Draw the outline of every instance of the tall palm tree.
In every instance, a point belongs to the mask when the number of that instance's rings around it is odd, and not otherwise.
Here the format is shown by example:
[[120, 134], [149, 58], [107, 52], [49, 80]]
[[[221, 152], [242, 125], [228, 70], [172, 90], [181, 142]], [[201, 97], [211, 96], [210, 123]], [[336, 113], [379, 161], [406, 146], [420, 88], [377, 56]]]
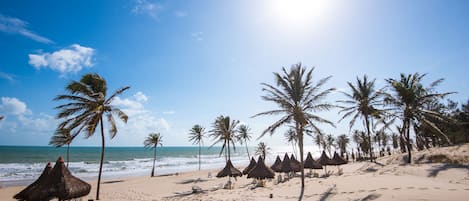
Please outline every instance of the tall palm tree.
[[392, 94], [386, 94], [385, 103], [391, 106], [391, 111], [393, 111], [393, 117], [401, 120], [402, 122], [400, 132], [405, 142], [408, 154], [407, 163], [411, 163], [411, 152], [412, 146], [410, 136], [411, 126], [414, 130], [415, 138], [417, 138], [419, 125], [422, 125], [433, 130], [440, 135], [449, 143], [451, 143], [447, 136], [439, 129], [436, 121], [441, 121], [447, 119], [444, 115], [436, 111], [432, 111], [425, 108], [426, 104], [435, 101], [441, 100], [451, 93], [439, 93], [435, 91], [435, 87], [441, 83], [444, 79], [439, 79], [431, 83], [426, 87], [423, 86], [421, 82], [426, 74], [421, 75], [417, 73], [412, 74], [401, 74], [398, 80], [390, 78], [385, 80], [391, 90]]
[[58, 148], [58, 147], [62, 147], [63, 145], [67, 145], [67, 155], [66, 159], [67, 161], [67, 168], [69, 165], [69, 153], [70, 145], [73, 140], [76, 136], [72, 136], [70, 133], [70, 130], [63, 128], [64, 129], [59, 129], [55, 131], [54, 135], [52, 136], [50, 140], [49, 145], [52, 145]]
[[325, 141], [326, 147], [329, 153], [329, 156], [333, 157], [332, 156], [332, 147], [334, 146], [335, 138], [331, 135], [333, 134], [329, 134], [327, 135], [326, 136], [326, 137], [324, 141]]
[[200, 125], [196, 124], [197, 125], [194, 125], [190, 131], [189, 136], [189, 141], [190, 141], [194, 144], [198, 144], [199, 146], [199, 172], [201, 169], [201, 144], [203, 144], [203, 140], [205, 128]]
[[225, 150], [225, 157], [226, 161], [230, 160], [230, 143], [235, 151], [235, 142], [237, 130], [236, 129], [239, 122], [238, 120], [231, 120], [229, 116], [219, 116], [217, 118], [213, 124], [213, 128], [210, 132], [210, 136], [215, 140], [214, 144], [212, 146], [218, 143], [223, 143], [222, 147], [220, 151], [220, 156]]
[[324, 150], [325, 152], [326, 146], [323, 135], [319, 133], [318, 132], [315, 136], [314, 134], [313, 140], [315, 144], [319, 147], [319, 149], [320, 151], [322, 146], [322, 150]]
[[270, 149], [264, 142], [260, 142], [256, 148], [255, 153], [257, 155], [262, 156], [262, 157], [265, 161], [266, 156], [270, 151]]
[[254, 117], [265, 115], [282, 115], [282, 117], [262, 132], [261, 137], [268, 133], [273, 134], [279, 127], [293, 123], [295, 126], [295, 130], [298, 137], [298, 145], [300, 154], [301, 186], [301, 190], [299, 200], [302, 200], [304, 192], [304, 187], [303, 146], [303, 132], [306, 126], [311, 127], [316, 133], [321, 133], [320, 129], [317, 127], [316, 123], [326, 123], [333, 126], [332, 122], [316, 115], [319, 111], [327, 111], [334, 106], [321, 101], [335, 88], [330, 88], [320, 92], [321, 87], [330, 79], [330, 76], [319, 80], [317, 84], [313, 84], [312, 74], [314, 69], [308, 70], [299, 63], [291, 67], [289, 71], [282, 67], [282, 73], [274, 73], [277, 88], [269, 84], [263, 83], [263, 89], [267, 94], [261, 97], [267, 101], [274, 102], [280, 108], [254, 115]]
[[293, 154], [294, 152], [295, 156], [297, 156], [296, 145], [297, 147], [298, 139], [294, 129], [292, 128], [291, 128], [287, 130], [284, 135], [285, 135], [285, 140], [290, 143], [291, 143], [291, 144], [293, 148]]
[[346, 149], [348, 144], [350, 141], [349, 137], [347, 135], [343, 134], [341, 135], [339, 135], [336, 140], [338, 142], [336, 142], [340, 150], [340, 154], [342, 157], [345, 152], [346, 154]]
[[375, 90], [375, 80], [370, 81], [366, 75], [361, 79], [357, 77], [356, 84], [355, 86], [352, 82], [347, 82], [352, 92], [352, 93], [341, 92], [349, 99], [346, 100], [337, 101], [344, 104], [347, 106], [342, 106], [342, 110], [339, 111], [339, 113], [345, 113], [339, 122], [344, 119], [348, 117], [352, 117], [349, 123], [350, 130], [354, 126], [357, 119], [362, 117], [367, 134], [368, 139], [370, 146], [369, 153], [371, 162], [373, 159], [373, 150], [371, 142], [371, 129], [372, 123], [374, 118], [380, 118], [382, 111], [377, 108], [382, 104], [381, 93]]
[[161, 133], [150, 133], [144, 141], [144, 143], [143, 143], [145, 148], [149, 148], [154, 149], [154, 157], [152, 170], [151, 175], [151, 177], [154, 177], [155, 164], [156, 160], [156, 149], [158, 145], [163, 146], [162, 143], [162, 136], [159, 134]]
[[243, 144], [243, 140], [245, 145], [245, 146], [248, 157], [248, 160], [250, 160], [250, 156], [249, 151], [247, 145], [247, 141], [251, 139], [250, 130], [250, 129], [247, 125], [243, 124], [240, 124], [238, 128], [238, 135], [236, 136], [241, 145]]
[[58, 129], [66, 129], [70, 130], [72, 136], [75, 136], [82, 132], [84, 133], [86, 138], [91, 137], [95, 132], [98, 125], [100, 126], [101, 136], [101, 155], [96, 196], [96, 200], [99, 200], [99, 193], [102, 169], [104, 158], [105, 139], [104, 134], [103, 115], [107, 118], [110, 135], [111, 139], [115, 137], [117, 133], [117, 127], [114, 119], [114, 115], [126, 123], [128, 119], [127, 115], [119, 109], [112, 105], [113, 99], [130, 88], [128, 86], [118, 89], [111, 95], [107, 97], [107, 84], [104, 78], [103, 78], [97, 74], [86, 74], [78, 81], [73, 81], [66, 86], [66, 90], [69, 94], [59, 95], [53, 100], [60, 101], [68, 101], [68, 103], [55, 107], [60, 111], [57, 116], [58, 119], [62, 119], [64, 121], [58, 125]]

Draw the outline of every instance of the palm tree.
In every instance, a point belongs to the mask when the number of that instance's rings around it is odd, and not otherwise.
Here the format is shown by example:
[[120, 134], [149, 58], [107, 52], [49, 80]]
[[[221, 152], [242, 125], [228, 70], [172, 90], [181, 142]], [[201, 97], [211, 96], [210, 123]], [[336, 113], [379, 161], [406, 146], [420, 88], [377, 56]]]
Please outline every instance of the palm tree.
[[261, 97], [265, 100], [276, 103], [280, 109], [264, 112], [254, 115], [254, 117], [265, 115], [284, 115], [265, 130], [264, 130], [259, 138], [264, 136], [267, 133], [273, 134], [279, 127], [293, 123], [295, 126], [295, 130], [298, 137], [298, 145], [300, 154], [301, 186], [301, 190], [299, 200], [303, 199], [304, 190], [303, 143], [303, 132], [306, 126], [312, 127], [316, 133], [321, 133], [320, 129], [317, 127], [316, 123], [326, 123], [333, 126], [332, 122], [316, 115], [319, 111], [326, 111], [334, 107], [330, 104], [321, 102], [330, 92], [336, 89], [330, 88], [320, 92], [320, 88], [330, 79], [330, 76], [319, 80], [317, 84], [313, 85], [312, 74], [314, 68], [308, 70], [299, 63], [292, 66], [288, 72], [285, 68], [282, 68], [282, 74], [278, 73], [274, 73], [277, 88], [269, 84], [263, 83], [263, 89], [267, 94]]
[[314, 143], [319, 147], [319, 150], [321, 150], [321, 146], [322, 146], [322, 150], [325, 150], [326, 149], [326, 145], [323, 137], [322, 134], [318, 133], [312, 138], [314, 139]]
[[73, 81], [66, 86], [66, 91], [70, 94], [59, 95], [53, 100], [60, 101], [70, 101], [55, 108], [61, 111], [57, 115], [58, 120], [62, 118], [63, 122], [59, 124], [57, 129], [66, 129], [70, 130], [72, 136], [77, 136], [80, 132], [84, 132], [86, 138], [91, 137], [95, 132], [99, 124], [101, 132], [101, 155], [96, 196], [96, 200], [99, 200], [99, 193], [101, 176], [104, 157], [105, 140], [104, 133], [103, 116], [106, 116], [111, 139], [115, 137], [117, 133], [117, 129], [113, 114], [118, 116], [117, 117], [126, 123], [128, 119], [127, 115], [119, 109], [112, 105], [113, 99], [131, 87], [126, 86], [117, 90], [107, 98], [107, 84], [104, 78], [101, 77], [97, 74], [86, 74], [78, 81]]
[[256, 148], [255, 153], [256, 155], [260, 155], [265, 161], [266, 155], [270, 152], [270, 148], [263, 142], [260, 142]]
[[246, 146], [246, 151], [248, 156], [248, 160], [250, 160], [250, 156], [249, 151], [247, 145], [247, 141], [251, 139], [251, 136], [249, 132], [250, 132], [250, 128], [246, 125], [245, 124], [241, 124], [238, 128], [238, 135], [236, 137], [242, 146], [244, 140], [245, 148]]
[[0, 115], [0, 121], [4, 119], [4, 116], [2, 115]]
[[369, 81], [367, 76], [364, 74], [363, 79], [357, 78], [355, 86], [351, 82], [347, 82], [352, 92], [351, 94], [345, 92], [341, 92], [349, 99], [345, 100], [337, 101], [348, 106], [343, 106], [339, 113], [345, 113], [339, 122], [344, 119], [353, 116], [349, 124], [350, 130], [354, 125], [356, 120], [361, 117], [367, 133], [368, 140], [370, 143], [369, 156], [370, 154], [370, 161], [373, 161], [373, 152], [371, 144], [371, 126], [373, 118], [380, 118], [381, 110], [377, 109], [380, 104], [382, 103], [381, 98], [381, 93], [376, 91], [374, 88], [375, 84], [375, 80]]
[[218, 143], [223, 143], [222, 147], [220, 151], [220, 156], [225, 150], [225, 157], [226, 161], [230, 160], [230, 142], [233, 147], [234, 150], [235, 148], [235, 144], [236, 132], [237, 132], [236, 128], [240, 121], [236, 120], [231, 120], [229, 116], [219, 116], [217, 118], [213, 124], [213, 128], [210, 132], [210, 136], [215, 140], [214, 144], [212, 146]]
[[334, 146], [335, 138], [331, 135], [333, 134], [330, 134], [326, 135], [326, 137], [324, 141], [325, 141], [326, 147], [329, 153], [329, 156], [332, 157], [332, 147]]
[[189, 141], [193, 142], [193, 144], [198, 144], [199, 146], [199, 172], [201, 169], [201, 144], [203, 144], [203, 142], [204, 132], [205, 128], [197, 124], [195, 125], [194, 125], [190, 131], [189, 135]]
[[344, 134], [337, 136], [336, 142], [340, 150], [340, 154], [342, 157], [344, 153], [346, 153], [347, 144], [351, 141], [350, 140], [348, 136]]
[[291, 128], [287, 130], [284, 135], [285, 135], [285, 140], [290, 143], [291, 143], [291, 144], [293, 148], [293, 152], [295, 155], [296, 157], [297, 153], [296, 148], [298, 141], [298, 139], [294, 129], [292, 128]]
[[401, 74], [399, 80], [393, 79], [392, 78], [386, 79], [386, 81], [393, 94], [386, 94], [385, 103], [391, 106], [390, 110], [394, 112], [392, 116], [402, 121], [400, 132], [405, 142], [408, 154], [407, 163], [411, 163], [411, 152], [412, 146], [410, 136], [411, 127], [413, 127], [416, 138], [418, 137], [418, 129], [420, 125], [430, 128], [438, 134], [444, 137], [447, 142], [451, 143], [447, 136], [439, 129], [436, 121], [448, 119], [444, 115], [436, 111], [427, 110], [425, 107], [427, 103], [442, 99], [452, 93], [439, 93], [435, 92], [435, 87], [443, 81], [443, 79], [439, 79], [429, 84], [429, 87], [424, 87], [421, 82], [426, 74], [421, 75], [417, 73], [413, 74]]
[[58, 148], [58, 147], [62, 147], [63, 145], [67, 145], [67, 167], [69, 166], [69, 154], [70, 144], [76, 136], [74, 136], [70, 135], [70, 130], [63, 128], [64, 129], [59, 129], [55, 131], [54, 135], [52, 136], [50, 140], [49, 145], [53, 145]]
[[154, 177], [155, 164], [156, 160], [156, 149], [158, 145], [163, 146], [162, 143], [162, 136], [159, 134], [161, 133], [150, 133], [144, 141], [144, 143], [143, 143], [145, 148], [149, 148], [154, 149], [154, 157], [152, 170], [151, 175], [151, 177]]

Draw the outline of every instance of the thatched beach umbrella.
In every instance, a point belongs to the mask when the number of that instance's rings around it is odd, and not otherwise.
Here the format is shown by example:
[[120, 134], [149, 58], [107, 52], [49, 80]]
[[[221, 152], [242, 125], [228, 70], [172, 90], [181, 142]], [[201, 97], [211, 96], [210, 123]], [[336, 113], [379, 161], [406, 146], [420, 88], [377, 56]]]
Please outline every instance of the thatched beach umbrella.
[[49, 191], [52, 195], [60, 200], [68, 200], [81, 197], [88, 195], [91, 189], [91, 185], [78, 178], [73, 176], [65, 165], [62, 157], [59, 157], [55, 165], [51, 171], [50, 176], [46, 185], [49, 189]]
[[274, 163], [270, 168], [274, 171], [277, 172], [281, 172], [282, 161], [281, 160], [279, 156], [277, 155], [276, 159]]
[[333, 164], [336, 165], [340, 165], [347, 164], [347, 161], [338, 155], [337, 152], [334, 152], [334, 155], [332, 159], [331, 159]]
[[291, 165], [290, 159], [287, 153], [286, 153], [280, 167], [280, 172], [287, 173], [291, 172], [293, 171]]
[[309, 151], [307, 155], [307, 156], [304, 162], [304, 168], [313, 169], [323, 169], [322, 165], [313, 159], [312, 155]]
[[13, 197], [14, 199], [23, 200], [49, 200], [51, 197], [48, 192], [46, 188], [44, 188], [44, 185], [49, 177], [52, 169], [51, 163], [49, 162], [46, 166], [42, 173], [36, 181], [35, 181], [20, 192]]
[[296, 159], [293, 154], [292, 154], [290, 158], [290, 161], [293, 173], [294, 172], [300, 172], [301, 164], [297, 159], [296, 161]]
[[249, 173], [249, 171], [253, 169], [256, 165], [257, 164], [254, 158], [252, 157], [248, 166], [244, 169], [242, 173], [244, 174], [242, 175], [245, 175]]
[[331, 159], [326, 155], [325, 151], [323, 151], [319, 159], [317, 160], [319, 164], [320, 163], [323, 167], [324, 166], [325, 171], [327, 174], [327, 171], [326, 166], [329, 165], [335, 165]]
[[274, 178], [275, 174], [270, 168], [266, 166], [262, 157], [260, 156], [258, 160], [257, 165], [248, 173], [247, 178], [254, 178], [259, 179]]
[[233, 177], [242, 176], [242, 172], [235, 168], [231, 162], [231, 160], [228, 160], [225, 167], [215, 176], [219, 178], [222, 177], [227, 177], [225, 176]]

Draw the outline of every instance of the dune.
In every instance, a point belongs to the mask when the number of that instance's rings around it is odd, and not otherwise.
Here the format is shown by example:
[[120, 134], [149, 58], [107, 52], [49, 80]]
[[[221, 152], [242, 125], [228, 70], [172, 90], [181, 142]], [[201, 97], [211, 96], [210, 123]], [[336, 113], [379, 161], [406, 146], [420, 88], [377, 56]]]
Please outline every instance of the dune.
[[[380, 158], [375, 162], [354, 162], [341, 166], [343, 174], [337, 176], [337, 168], [333, 167], [327, 169], [333, 173], [328, 177], [312, 178], [305, 178], [306, 186], [304, 200], [466, 200], [469, 195], [469, 144], [456, 146], [430, 149], [424, 151], [414, 152], [414, 158], [413, 163], [409, 165], [404, 163], [405, 154], [396, 154]], [[207, 171], [199, 171], [156, 177], [135, 177], [104, 181], [101, 187], [101, 200], [163, 200], [167, 201], [174, 200], [235, 200], [239, 201], [258, 200], [297, 200], [300, 192], [300, 177], [295, 177], [288, 181], [278, 184], [273, 180], [266, 182], [266, 187], [254, 187], [252, 180], [244, 177], [233, 180], [235, 185], [233, 190], [221, 189], [229, 178], [222, 178], [208, 177], [209, 173], [214, 176], [218, 170], [209, 170]], [[9, 187], [0, 189], [0, 200], [13, 200], [12, 196], [25, 187]], [[95, 195], [94, 186], [92, 192], [82, 200], [93, 199]], [[315, 171], [322, 175], [324, 171]], [[92, 180], [90, 184], [96, 184]]]

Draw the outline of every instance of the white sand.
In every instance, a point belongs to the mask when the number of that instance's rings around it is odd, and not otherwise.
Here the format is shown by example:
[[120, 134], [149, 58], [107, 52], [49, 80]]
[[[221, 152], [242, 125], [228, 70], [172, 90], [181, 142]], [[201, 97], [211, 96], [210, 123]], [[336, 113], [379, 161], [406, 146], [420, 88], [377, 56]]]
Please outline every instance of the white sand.
[[[378, 163], [362, 162], [343, 165], [344, 175], [334, 175], [324, 178], [305, 178], [306, 186], [303, 200], [469, 200], [469, 165], [450, 165], [442, 163], [432, 163], [405, 165], [401, 164], [402, 156], [389, 156], [378, 159]], [[235, 188], [231, 190], [219, 189], [229, 178], [207, 178], [208, 172], [216, 176], [217, 169], [212, 171], [190, 172], [172, 176], [127, 178], [119, 181], [115, 180], [103, 181], [115, 183], [102, 183], [101, 188], [101, 200], [224, 200], [297, 200], [300, 192], [300, 178], [296, 177], [284, 183], [276, 184], [272, 181], [268, 181], [265, 188], [252, 188], [251, 179], [239, 178], [235, 182]], [[444, 154], [452, 157], [469, 158], [469, 144], [463, 146], [430, 150], [414, 154], [415, 159], [426, 159], [433, 153]], [[0, 189], [0, 200], [13, 200], [12, 196], [25, 187], [9, 187]], [[90, 182], [93, 186], [92, 192], [82, 200], [95, 199], [95, 182]], [[200, 187], [205, 192], [197, 194], [190, 194], [194, 185]], [[337, 172], [337, 167], [327, 167], [327, 170]], [[201, 177], [203, 181], [195, 183], [190, 181]], [[319, 170], [320, 175], [324, 174], [324, 170]], [[269, 194], [273, 194], [273, 199], [269, 198]]]

